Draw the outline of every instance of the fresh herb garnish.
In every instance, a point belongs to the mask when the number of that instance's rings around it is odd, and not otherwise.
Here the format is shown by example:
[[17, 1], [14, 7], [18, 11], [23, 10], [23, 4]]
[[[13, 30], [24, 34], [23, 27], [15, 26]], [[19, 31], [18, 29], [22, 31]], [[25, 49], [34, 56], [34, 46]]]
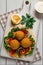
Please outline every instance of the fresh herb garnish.
[[26, 17], [28, 18], [32, 17], [30, 15], [26, 13]]
[[33, 28], [33, 25], [35, 21], [36, 23], [35, 19], [28, 14], [26, 12], [26, 16], [22, 16], [21, 24], [26, 24], [26, 27], [29, 28]]
[[26, 27], [29, 28], [33, 28], [33, 23], [29, 21], [29, 18], [26, 22]]
[[12, 27], [11, 32], [14, 32], [15, 30], [15, 28], [13, 28]]
[[17, 28], [13, 28], [12, 27], [11, 32], [16, 32], [16, 31], [20, 30], [19, 27], [15, 27]]
[[9, 48], [7, 42], [5, 41], [9, 38], [7, 37], [8, 36], [4, 37], [4, 47], [8, 50], [6, 51], [11, 51], [11, 48]]
[[27, 56], [29, 54], [24, 54], [24, 56]]
[[32, 35], [30, 35], [29, 38], [32, 38]]
[[31, 47], [34, 47], [35, 45], [36, 44], [32, 44]]
[[7, 35], [5, 38], [4, 36], [4, 43], [7, 43], [5, 42], [8, 38], [8, 37]]
[[22, 20], [21, 24], [24, 24], [26, 20], [26, 17], [24, 16], [22, 16], [22, 18], [21, 22]]
[[9, 32], [8, 35], [9, 38], [15, 38], [15, 37], [12, 32]]
[[5, 47], [7, 51], [11, 51], [11, 48], [9, 48], [7, 43], [4, 43], [4, 47]]
[[18, 54], [19, 53], [17, 48], [16, 53]]
[[33, 54], [33, 49], [28, 53], [31, 55]]
[[31, 37], [32, 42], [34, 42], [36, 41], [32, 38]]
[[35, 42], [34, 37], [33, 39], [31, 34], [29, 37], [31, 41], [32, 39], [32, 42]]
[[19, 30], [26, 30], [26, 28], [22, 28]]

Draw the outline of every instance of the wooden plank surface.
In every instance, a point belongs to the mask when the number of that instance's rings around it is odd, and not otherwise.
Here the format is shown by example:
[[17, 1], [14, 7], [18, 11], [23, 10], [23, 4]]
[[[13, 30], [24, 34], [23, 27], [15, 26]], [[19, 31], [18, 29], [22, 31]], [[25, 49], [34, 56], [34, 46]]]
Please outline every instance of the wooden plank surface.
[[[6, 0], [0, 0], [0, 14], [2, 14], [6, 12]], [[0, 37], [0, 47], [1, 47], [3, 35], [3, 30], [0, 24], [0, 34], [1, 32]], [[0, 65], [5, 65], [6, 61], [6, 59], [5, 58], [1, 58], [0, 56]]]
[[[28, 64], [26, 64], [26, 63], [24, 64], [24, 63], [21, 62], [21, 63], [18, 62], [18, 64], [16, 63], [17, 61], [16, 60], [6, 59], [5, 58], [2, 58], [0, 57], [0, 65], [6, 65], [7, 64], [7, 65], [10, 65], [11, 64], [11, 65], [19, 65], [19, 64], [25, 65], [25, 64], [28, 65]], [[37, 45], [39, 49], [41, 55], [42, 56], [42, 22], [41, 22], [41, 24], [40, 24], [40, 31], [39, 32], [38, 44]], [[6, 0], [0, 0], [0, 14], [2, 14], [6, 12]], [[14, 9], [14, 0], [7, 0], [7, 11], [11, 11], [12, 9]], [[2, 38], [3, 37], [3, 31], [1, 25], [0, 25], [0, 33], [2, 34], [0, 35], [0, 46], [1, 46]], [[42, 64], [42, 61], [38, 61], [32, 65], [37, 65], [38, 64], [38, 65], [41, 65]], [[35, 0], [31, 0], [32, 3], [33, 3], [34, 6]], [[34, 16], [34, 13], [32, 11], [31, 14], [32, 16]], [[16, 6], [16, 5], [15, 5]], [[41, 20], [42, 21], [42, 20]]]

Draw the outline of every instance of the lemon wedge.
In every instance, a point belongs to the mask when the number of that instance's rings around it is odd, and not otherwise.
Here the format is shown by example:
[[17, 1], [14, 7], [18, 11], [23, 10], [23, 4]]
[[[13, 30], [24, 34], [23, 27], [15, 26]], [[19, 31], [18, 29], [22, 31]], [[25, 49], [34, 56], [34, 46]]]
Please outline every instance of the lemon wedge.
[[21, 20], [21, 16], [18, 14], [12, 14], [11, 16], [11, 20], [12, 24], [18, 24]]

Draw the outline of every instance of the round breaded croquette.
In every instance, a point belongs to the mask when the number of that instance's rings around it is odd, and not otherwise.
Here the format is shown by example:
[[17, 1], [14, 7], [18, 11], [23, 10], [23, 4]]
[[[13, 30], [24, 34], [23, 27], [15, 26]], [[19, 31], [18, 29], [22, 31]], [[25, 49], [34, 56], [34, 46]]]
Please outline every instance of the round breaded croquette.
[[17, 31], [14, 33], [15, 37], [19, 40], [22, 40], [24, 38], [25, 34], [21, 31]]
[[21, 46], [25, 48], [27, 48], [31, 46], [32, 42], [28, 37], [25, 37], [21, 42]]
[[10, 46], [13, 50], [15, 50], [19, 48], [20, 44], [21, 43], [17, 40], [15, 39], [11, 41]]

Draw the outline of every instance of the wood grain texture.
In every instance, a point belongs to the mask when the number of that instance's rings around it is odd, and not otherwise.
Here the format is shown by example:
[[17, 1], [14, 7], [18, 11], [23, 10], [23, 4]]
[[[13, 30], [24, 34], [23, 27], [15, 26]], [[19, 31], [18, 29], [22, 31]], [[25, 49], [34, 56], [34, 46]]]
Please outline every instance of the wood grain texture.
[[[18, 61], [14, 60], [2, 58], [0, 56], [0, 65], [7, 65], [5, 64], [9, 65], [21, 65], [19, 64], [23, 65], [28, 65], [30, 64], [19, 62], [18, 63], [18, 64], [16, 62]], [[42, 50], [41, 52], [42, 48], [42, 22], [41, 22], [40, 27], [38, 40], [38, 44], [37, 45], [39, 49], [41, 55], [42, 57]], [[6, 12], [6, 0], [0, 0], [0, 14], [2, 14]], [[7, 0], [7, 11], [12, 11], [10, 10], [14, 9], [14, 0]], [[30, 12], [32, 13], [30, 14], [36, 18], [38, 17], [35, 17], [35, 11], [34, 13], [33, 7], [34, 9], [35, 2], [40, 1], [38, 0], [30, 0], [32, 4], [32, 7]], [[0, 26], [0, 34], [1, 32], [0, 39], [0, 47], [1, 45], [3, 35], [3, 31], [1, 25]], [[33, 64], [34, 65], [38, 65], [36, 64], [41, 65], [42, 65], [42, 61], [39, 61]], [[40, 21], [41, 21], [43, 20], [37, 19]], [[15, 6], [16, 6], [16, 5], [15, 4]]]
[[[2, 14], [6, 12], [6, 0], [0, 0], [0, 14]], [[3, 35], [3, 30], [0, 24], [0, 34], [1, 32], [0, 37], [0, 47], [1, 47]], [[1, 58], [0, 56], [0, 65], [5, 65], [6, 61], [6, 59], [5, 58]]]

